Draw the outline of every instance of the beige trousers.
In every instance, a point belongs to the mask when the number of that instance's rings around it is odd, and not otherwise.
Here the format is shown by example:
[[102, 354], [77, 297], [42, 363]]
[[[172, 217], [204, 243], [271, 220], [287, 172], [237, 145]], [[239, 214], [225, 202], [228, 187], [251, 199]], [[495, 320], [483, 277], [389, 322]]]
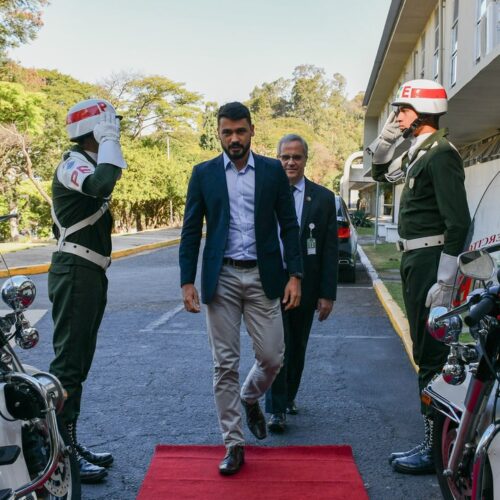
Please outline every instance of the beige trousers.
[[[244, 444], [242, 425], [240, 397], [249, 403], [253, 403], [263, 395], [273, 382], [282, 365], [284, 352], [284, 341], [283, 326], [279, 299], [268, 299], [264, 293], [260, 279], [258, 268], [242, 269], [224, 265], [220, 274], [215, 296], [207, 307], [207, 329], [214, 362], [214, 396], [224, 443], [226, 447], [238, 444]], [[240, 329], [242, 315], [253, 344], [255, 362], [239, 391]]]

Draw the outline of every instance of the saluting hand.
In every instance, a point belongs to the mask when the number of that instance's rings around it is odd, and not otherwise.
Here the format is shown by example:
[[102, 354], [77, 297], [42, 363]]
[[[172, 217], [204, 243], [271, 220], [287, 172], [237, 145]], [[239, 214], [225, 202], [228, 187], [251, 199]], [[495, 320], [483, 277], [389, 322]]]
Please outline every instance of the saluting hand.
[[317, 303], [318, 319], [320, 322], [326, 320], [332, 311], [334, 305], [334, 301], [329, 299], [319, 298]]
[[301, 280], [296, 277], [291, 276], [285, 288], [283, 300], [282, 301], [285, 306], [284, 309], [286, 311], [297, 307], [300, 305], [301, 295]]
[[186, 284], [182, 286], [182, 292], [184, 305], [186, 312], [196, 313], [200, 313], [200, 303], [198, 293], [195, 286], [192, 284]]

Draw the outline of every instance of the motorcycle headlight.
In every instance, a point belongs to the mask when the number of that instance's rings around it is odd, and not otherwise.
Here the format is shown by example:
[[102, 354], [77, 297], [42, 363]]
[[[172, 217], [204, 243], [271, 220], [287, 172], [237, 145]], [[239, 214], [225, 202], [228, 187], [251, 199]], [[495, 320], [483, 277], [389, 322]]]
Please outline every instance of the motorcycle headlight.
[[36, 288], [33, 282], [25, 276], [13, 276], [5, 281], [1, 289], [2, 300], [12, 309], [16, 311], [22, 311], [28, 308], [34, 301], [36, 294]]

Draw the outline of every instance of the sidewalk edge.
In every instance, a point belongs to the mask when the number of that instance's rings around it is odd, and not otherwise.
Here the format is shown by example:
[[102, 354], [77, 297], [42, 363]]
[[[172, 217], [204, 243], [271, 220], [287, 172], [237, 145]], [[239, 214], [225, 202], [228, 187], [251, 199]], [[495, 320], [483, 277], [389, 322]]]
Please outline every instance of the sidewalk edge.
[[[158, 242], [136, 246], [131, 248], [114, 251], [112, 253], [112, 259], [118, 259], [139, 253], [175, 245], [179, 243], [181, 239], [177, 238], [172, 240]], [[5, 270], [0, 270], [0, 278], [4, 278], [9, 276], [22, 275], [31, 275], [47, 273], [51, 263], [44, 263], [35, 265], [13, 267], [9, 268], [9, 273]]]
[[413, 362], [412, 347], [412, 341], [410, 335], [408, 322], [402, 310], [390, 294], [374, 268], [360, 245], [358, 245], [358, 251], [361, 262], [372, 280], [373, 287], [379, 300], [387, 314], [392, 325], [398, 335], [401, 339], [411, 363], [417, 372], [419, 367]]

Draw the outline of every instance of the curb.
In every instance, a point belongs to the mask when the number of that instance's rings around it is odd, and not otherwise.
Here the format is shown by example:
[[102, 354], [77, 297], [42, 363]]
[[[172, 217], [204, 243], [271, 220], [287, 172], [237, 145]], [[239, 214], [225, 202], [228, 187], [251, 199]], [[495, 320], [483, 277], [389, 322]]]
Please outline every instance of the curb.
[[[180, 243], [180, 239], [177, 239], [141, 245], [131, 248], [113, 251], [111, 255], [112, 259], [118, 259], [139, 253], [170, 246]], [[4, 270], [0, 270], [0, 278], [3, 278], [11, 276], [28, 274], [29, 275], [42, 274], [47, 273], [51, 263], [44, 263], [30, 266], [21, 266], [9, 268], [9, 271]]]
[[413, 362], [412, 348], [413, 344], [410, 335], [408, 322], [402, 310], [390, 294], [383, 282], [379, 277], [365, 253], [360, 245], [358, 245], [358, 252], [362, 264], [363, 264], [372, 280], [373, 287], [379, 300], [387, 314], [392, 325], [398, 335], [401, 339], [407, 353], [408, 357], [414, 368], [418, 373], [418, 366]]

